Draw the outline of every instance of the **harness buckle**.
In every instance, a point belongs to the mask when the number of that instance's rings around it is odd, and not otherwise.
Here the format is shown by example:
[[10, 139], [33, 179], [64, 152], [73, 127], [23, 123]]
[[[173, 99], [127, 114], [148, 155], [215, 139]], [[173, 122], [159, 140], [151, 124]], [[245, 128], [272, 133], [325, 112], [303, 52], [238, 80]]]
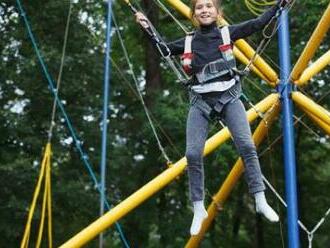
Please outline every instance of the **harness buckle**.
[[213, 62], [208, 64], [208, 68], [209, 72], [213, 74], [218, 72], [219, 71], [218, 69], [218, 65], [217, 61]]

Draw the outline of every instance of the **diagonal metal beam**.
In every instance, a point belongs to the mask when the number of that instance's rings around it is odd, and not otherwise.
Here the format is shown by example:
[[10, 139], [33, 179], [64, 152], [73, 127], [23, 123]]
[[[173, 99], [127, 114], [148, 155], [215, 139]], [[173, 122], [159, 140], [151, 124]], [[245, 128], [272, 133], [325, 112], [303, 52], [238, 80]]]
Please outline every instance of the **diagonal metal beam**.
[[299, 92], [293, 92], [292, 94], [292, 98], [295, 103], [304, 110], [305, 110], [312, 114], [316, 117], [322, 120], [325, 124], [330, 125], [330, 112], [301, 93]]
[[304, 108], [302, 108], [302, 109], [312, 121], [322, 129], [324, 130], [324, 132], [328, 134], [329, 136], [330, 134], [330, 125], [329, 125], [326, 123], [321, 119], [317, 117]]
[[[95, 221], [61, 246], [61, 248], [74, 248], [82, 246], [97, 236], [101, 232], [108, 228], [121, 218], [128, 214], [128, 213], [134, 209], [174, 180], [183, 172], [187, 165], [187, 161], [185, 157], [177, 161], [174, 165], [163, 172], [123, 201], [112, 209], [107, 213]], [[259, 112], [266, 112], [279, 98], [278, 94], [275, 93], [270, 95], [260, 102], [247, 112], [248, 121], [251, 122], [259, 117]], [[204, 156], [210, 153], [231, 137], [228, 129], [224, 128], [206, 141], [204, 152]]]
[[291, 77], [293, 81], [294, 81], [298, 80], [302, 73], [307, 67], [309, 62], [312, 58], [319, 47], [328, 30], [330, 26], [330, 4], [329, 4], [325, 12], [314, 31], [302, 53], [294, 67], [291, 73]]
[[323, 55], [316, 61], [306, 69], [303, 72], [298, 80], [294, 82], [299, 86], [303, 86], [302, 85], [307, 83], [311, 78], [321, 71], [328, 65], [330, 64], [330, 50]]

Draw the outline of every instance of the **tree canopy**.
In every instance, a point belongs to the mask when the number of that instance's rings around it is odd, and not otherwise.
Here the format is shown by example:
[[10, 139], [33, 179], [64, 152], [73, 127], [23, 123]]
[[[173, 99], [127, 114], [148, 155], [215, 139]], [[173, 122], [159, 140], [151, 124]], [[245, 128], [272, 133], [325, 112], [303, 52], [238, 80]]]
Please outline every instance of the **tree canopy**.
[[[167, 168], [140, 101], [116, 31], [121, 32], [142, 93], [166, 152], [174, 162], [185, 155], [185, 124], [189, 104], [186, 89], [176, 82], [175, 75], [160, 57], [155, 49], [135, 22], [134, 17], [123, 1], [113, 1], [113, 13], [119, 26], [112, 29], [111, 63], [107, 171], [107, 199], [114, 206], [123, 200]], [[40, 163], [47, 140], [54, 98], [32, 45], [15, 0], [2, 0], [0, 4], [0, 104], [0, 247], [18, 247], [22, 238], [29, 208], [40, 169]], [[102, 120], [106, 3], [98, 0], [72, 0], [72, 12], [61, 86], [58, 94], [76, 132], [82, 148], [86, 153], [94, 171], [99, 180], [101, 152], [101, 124]], [[54, 246], [59, 246], [97, 218], [99, 213], [99, 194], [82, 161], [63, 116], [58, 109], [52, 144], [52, 178]], [[131, 247], [183, 247], [189, 238], [189, 228], [192, 217], [191, 206], [189, 201], [187, 175], [183, 175], [120, 221], [124, 233]], [[282, 223], [270, 224], [256, 215], [252, 198], [248, 195], [246, 183], [241, 179], [202, 243], [201, 247], [280, 247], [286, 243], [286, 210], [268, 190], [267, 194], [272, 205], [280, 212]], [[299, 217], [310, 230], [318, 222], [330, 205], [330, 199], [327, 190], [330, 186], [329, 137], [295, 107], [295, 115], [302, 120], [295, 125], [295, 140], [298, 175]], [[66, 21], [71, 1], [49, 0], [21, 0], [45, 63], [52, 78], [56, 81], [60, 68]], [[329, 2], [325, 0], [302, 0], [296, 2], [290, 12], [290, 31], [292, 64], [296, 62]], [[281, 130], [280, 118], [269, 132], [268, 137], [259, 150], [263, 173], [284, 197], [284, 181]], [[206, 205], [212, 201], [212, 196], [218, 189], [238, 157], [232, 142], [227, 142], [205, 159], [206, 181]], [[164, 39], [170, 41], [184, 36], [183, 32], [173, 20], [153, 0], [131, 1], [146, 13]], [[330, 72], [327, 68], [301, 90], [324, 107], [329, 109]], [[223, 0], [222, 7], [225, 17], [232, 23], [238, 23], [254, 17], [242, 1]], [[253, 103], [257, 103], [273, 90], [252, 74], [243, 84], [244, 91]], [[330, 242], [330, 218], [326, 220], [315, 235], [312, 247], [326, 247]], [[278, 43], [275, 35], [263, 55], [278, 73]], [[106, 247], [123, 247], [114, 225], [105, 233]], [[35, 245], [41, 211], [38, 207], [33, 223], [30, 244]], [[318, 50], [315, 59], [330, 50], [329, 34]], [[260, 32], [247, 40], [256, 47], [262, 38]], [[191, 24], [170, 8], [177, 18], [192, 30]], [[210, 136], [222, 128], [213, 122], [210, 126]], [[302, 247], [308, 247], [307, 235], [301, 230]], [[87, 247], [97, 247], [97, 240], [93, 240]], [[43, 246], [48, 246], [45, 238]]]

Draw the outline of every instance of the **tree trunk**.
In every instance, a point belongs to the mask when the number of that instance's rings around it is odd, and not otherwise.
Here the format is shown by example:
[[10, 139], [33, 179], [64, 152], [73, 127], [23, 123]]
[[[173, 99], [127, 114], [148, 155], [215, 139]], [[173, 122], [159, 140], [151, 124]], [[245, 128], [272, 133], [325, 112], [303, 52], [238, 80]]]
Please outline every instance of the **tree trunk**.
[[241, 219], [244, 212], [243, 199], [243, 187], [242, 183], [239, 183], [238, 188], [238, 192], [239, 192], [236, 205], [236, 210], [233, 219], [233, 229], [232, 231], [234, 239], [237, 238], [239, 231], [241, 223]]
[[[152, 44], [148, 39], [145, 46], [146, 50], [146, 90], [147, 96], [151, 96], [161, 88], [160, 64], [160, 56], [156, 48]], [[155, 27], [157, 28], [159, 21], [159, 9], [157, 5], [151, 0], [143, 0], [144, 8], [146, 12], [148, 18]], [[150, 104], [150, 97], [148, 101]]]
[[255, 236], [255, 243], [254, 247], [259, 248], [264, 248], [265, 246], [264, 241], [263, 228], [263, 224], [261, 215], [257, 214], [256, 215], [256, 219]]

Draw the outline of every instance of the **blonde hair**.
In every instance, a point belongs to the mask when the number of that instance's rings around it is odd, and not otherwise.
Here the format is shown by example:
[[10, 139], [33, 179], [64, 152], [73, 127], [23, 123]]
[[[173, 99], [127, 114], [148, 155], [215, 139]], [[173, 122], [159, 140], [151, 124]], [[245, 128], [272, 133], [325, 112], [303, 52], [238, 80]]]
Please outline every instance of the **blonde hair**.
[[[218, 14], [218, 22], [217, 20], [218, 25], [222, 25], [221, 21], [220, 21], [222, 18], [222, 10], [220, 6], [221, 6], [221, 0], [212, 0], [214, 6], [217, 10]], [[198, 0], [191, 0], [190, 6], [191, 8], [191, 13], [190, 13], [192, 21], [193, 21], [194, 25], [199, 26], [199, 24], [196, 19], [195, 16], [195, 8]]]

